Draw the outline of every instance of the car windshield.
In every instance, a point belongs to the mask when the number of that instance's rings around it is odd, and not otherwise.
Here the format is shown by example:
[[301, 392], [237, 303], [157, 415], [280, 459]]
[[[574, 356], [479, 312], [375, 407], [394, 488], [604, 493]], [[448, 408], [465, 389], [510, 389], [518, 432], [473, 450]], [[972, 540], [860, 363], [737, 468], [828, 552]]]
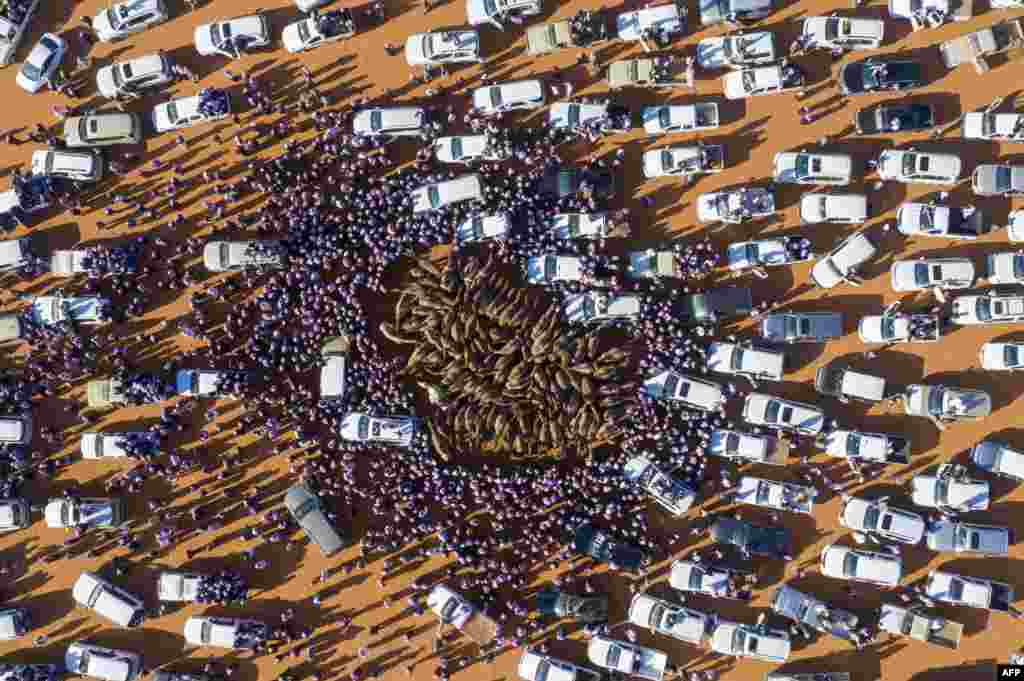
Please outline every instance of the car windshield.
[[930, 207], [923, 207], [920, 213], [920, 220], [922, 229], [929, 230], [934, 226], [934, 209]]
[[179, 117], [176, 104], [173, 102], [168, 103], [166, 108], [168, 120], [173, 124], [179, 120]]
[[844, 556], [842, 569], [843, 571], [843, 575], [848, 577], [855, 576], [857, 573], [859, 558], [854, 552], [849, 552]]
[[556, 277], [557, 271], [557, 259], [553, 256], [549, 256], [544, 258], [544, 274], [545, 280], [550, 281]]
[[955, 579], [950, 581], [949, 590], [950, 598], [954, 601], [963, 601], [964, 583]]
[[863, 522], [864, 529], [869, 530], [874, 530], [878, 528], [878, 522], [881, 514], [879, 506], [873, 505], [866, 510]]
[[847, 447], [846, 447], [848, 456], [856, 458], [860, 454], [862, 439], [860, 435], [855, 433], [850, 433], [847, 439]]
[[436, 209], [441, 205], [441, 199], [437, 185], [430, 185], [427, 189], [427, 195], [430, 206]]
[[838, 37], [840, 28], [840, 19], [836, 18], [830, 18], [826, 21], [825, 28], [825, 36], [827, 40], [833, 40]]
[[798, 324], [796, 318], [788, 315], [785, 319], [785, 336], [788, 338], [792, 338], [796, 336], [798, 332]]
[[495, 0], [484, 0], [483, 4], [486, 15], [490, 16], [494, 16], [497, 12], [497, 8]]
[[579, 125], [581, 109], [580, 105], [573, 104], [569, 104], [567, 114], [568, 126], [574, 128]]
[[1015, 277], [1019, 279], [1024, 277], [1024, 256], [1015, 254], [1013, 257], [1013, 273]]
[[733, 638], [733, 651], [742, 651], [744, 648], [747, 636], [741, 628], [737, 628], [734, 633]]
[[661, 151], [661, 158], [662, 166], [663, 170], [668, 171], [674, 169], [674, 163], [673, 154], [667, 149]]
[[975, 313], [978, 319], [982, 321], [989, 321], [992, 319], [991, 304], [991, 299], [987, 296], [979, 296], [977, 300]]
[[300, 42], [305, 43], [309, 40], [309, 31], [306, 22], [300, 22], [297, 29], [299, 36]]
[[550, 663], [546, 660], [542, 660], [538, 665], [534, 677], [534, 681], [546, 681], [550, 667]]
[[379, 130], [383, 127], [382, 120], [382, 114], [380, 110], [375, 110], [371, 112], [370, 119], [370, 126], [372, 130]]
[[699, 591], [701, 588], [703, 580], [703, 572], [698, 568], [694, 567], [690, 573], [688, 585], [691, 590]]
[[1001, 192], [1010, 190], [1011, 184], [1011, 170], [1009, 166], [1000, 166], [996, 168], [995, 179], [996, 190]]
[[608, 667], [617, 668], [622, 649], [618, 646], [613, 645], [609, 647], [606, 662]]
[[40, 68], [33, 64], [27, 61], [23, 64], [21, 72], [26, 78], [32, 81], [37, 81], [41, 79], [42, 75]]
[[740, 444], [740, 436], [735, 433], [729, 433], [725, 441], [725, 449], [727, 453], [738, 452]]
[[797, 157], [796, 170], [797, 178], [807, 178], [816, 175], [822, 174], [822, 162], [821, 158], [805, 155], [801, 155]]
[[915, 264], [913, 270], [915, 284], [919, 286], [927, 286], [930, 280], [929, 273], [929, 267], [925, 264]]
[[659, 123], [663, 129], [670, 127], [671, 121], [670, 111], [668, 107], [662, 107], [659, 112]]
[[496, 108], [501, 106], [503, 102], [502, 92], [500, 87], [491, 87], [490, 90], [490, 98], [492, 106]]
[[369, 436], [369, 432], [370, 420], [368, 416], [360, 416], [357, 428], [358, 432], [358, 438], [365, 441]]
[[[105, 12], [107, 18], [110, 25], [115, 31], [120, 29], [122, 24], [121, 19], [115, 10], [111, 9]], [[123, 15], [127, 16], [127, 9], [124, 5], [119, 8]]]
[[945, 505], [948, 503], [949, 487], [948, 481], [940, 478], [936, 481], [935, 492], [936, 503], [940, 505]]
[[879, 82], [877, 78], [877, 66], [872, 64], [863, 64], [858, 71], [861, 77], [860, 79], [863, 85], [863, 89], [868, 90], [874, 89], [878, 86]]
[[741, 348], [737, 347], [734, 352], [731, 359], [731, 370], [738, 371], [742, 369], [745, 351]]
[[895, 318], [891, 317], [883, 317], [881, 324], [881, 335], [883, 340], [888, 340], [895, 337]]
[[773, 400], [767, 404], [765, 415], [765, 420], [770, 423], [778, 423], [779, 413], [782, 407], [780, 402]]
[[1012, 345], [1008, 345], [1004, 347], [1004, 362], [1009, 367], [1014, 367], [1018, 366], [1019, 360], [1019, 350], [1018, 346]]
[[309, 499], [299, 506], [296, 509], [294, 513], [295, 518], [300, 520], [310, 512], [316, 509], [318, 502], [315, 497]]
[[460, 137], [453, 137], [451, 143], [451, 154], [453, 159], [461, 159], [463, 156], [463, 146]]
[[943, 390], [936, 388], [929, 393], [929, 400], [928, 409], [931, 414], [936, 416], [941, 414], [942, 410], [944, 394]]
[[[912, 153], [908, 153], [903, 156], [902, 165], [902, 173], [906, 176], [913, 176], [917, 171], [918, 156]], [[927, 171], [927, 164], [922, 161], [922, 171]]]
[[770, 503], [771, 490], [771, 486], [766, 483], [758, 484], [756, 496], [756, 500], [758, 504], [766, 505]]

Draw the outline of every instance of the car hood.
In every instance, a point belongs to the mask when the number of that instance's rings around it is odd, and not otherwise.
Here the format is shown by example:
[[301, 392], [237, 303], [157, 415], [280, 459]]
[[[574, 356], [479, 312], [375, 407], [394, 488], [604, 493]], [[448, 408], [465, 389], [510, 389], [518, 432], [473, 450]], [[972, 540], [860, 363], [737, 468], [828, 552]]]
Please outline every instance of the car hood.
[[281, 39], [285, 49], [289, 52], [295, 52], [301, 50], [304, 46], [300, 32], [300, 24], [306, 23], [311, 24], [316, 23], [311, 18], [287, 24], [282, 30]]

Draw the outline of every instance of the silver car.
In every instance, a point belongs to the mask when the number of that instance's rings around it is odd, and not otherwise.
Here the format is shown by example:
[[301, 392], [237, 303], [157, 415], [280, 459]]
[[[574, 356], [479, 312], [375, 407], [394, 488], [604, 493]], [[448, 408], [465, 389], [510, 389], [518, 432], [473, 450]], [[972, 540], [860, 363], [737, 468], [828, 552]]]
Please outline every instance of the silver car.
[[1011, 540], [1011, 534], [1009, 529], [1005, 527], [955, 521], [944, 520], [931, 524], [925, 537], [928, 548], [935, 551], [990, 556], [1007, 556]]
[[975, 267], [969, 258], [956, 258], [930, 259], [920, 258], [915, 260], [901, 260], [894, 263], [890, 269], [892, 289], [897, 292], [926, 290], [936, 287], [943, 289], [964, 289], [973, 286], [975, 278]]
[[304, 531], [309, 538], [318, 546], [325, 557], [333, 555], [346, 546], [346, 542], [336, 529], [330, 522], [321, 506], [319, 498], [306, 485], [296, 484], [285, 493], [284, 504], [295, 521]]

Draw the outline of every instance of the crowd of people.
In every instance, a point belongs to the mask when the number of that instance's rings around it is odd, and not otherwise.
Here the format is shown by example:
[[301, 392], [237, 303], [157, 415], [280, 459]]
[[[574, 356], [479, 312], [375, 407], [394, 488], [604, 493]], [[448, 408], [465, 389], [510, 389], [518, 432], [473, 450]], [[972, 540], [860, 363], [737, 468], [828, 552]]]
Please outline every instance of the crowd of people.
[[[665, 370], [708, 374], [706, 338], [719, 332], [713, 324], [689, 324], [676, 314], [677, 297], [699, 290], [702, 279], [722, 264], [721, 252], [709, 237], [661, 246], [674, 255], [673, 287], [623, 276], [624, 260], [608, 258], [609, 239], [559, 241], [549, 226], [555, 213], [608, 211], [610, 201], [587, 179], [577, 192], [559, 196], [543, 179], [563, 167], [560, 145], [574, 134], [591, 138], [623, 125], [621, 109], [579, 130], [522, 127], [447, 106], [432, 112], [435, 119], [488, 134], [499, 161], [482, 161], [474, 169], [483, 178], [484, 198], [427, 213], [412, 213], [412, 193], [420, 186], [463, 174], [440, 164], [425, 147], [409, 168], [381, 136], [352, 134], [352, 116], [369, 102], [332, 109], [311, 103], [312, 137], [298, 135], [288, 113], [263, 126], [239, 128], [233, 140], [242, 158], [230, 184], [210, 170], [187, 179], [179, 163], [156, 163], [141, 171], [150, 179], [170, 173], [166, 193], [149, 189], [111, 200], [142, 221], [170, 211], [173, 228], [182, 225], [183, 196], [192, 183], [209, 185], [201, 223], [218, 233], [274, 238], [277, 245], [256, 255], [284, 254], [280, 267], [248, 270], [207, 281], [189, 261], [201, 252], [202, 240], [191, 235], [171, 244], [161, 236], [140, 236], [123, 247], [88, 249], [84, 291], [110, 294], [129, 319], [145, 316], [162, 292], [185, 292], [190, 309], [181, 319], [124, 339], [117, 331], [92, 333], [27, 326], [32, 352], [19, 378], [0, 381], [0, 401], [6, 414], [29, 414], [34, 404], [85, 378], [113, 376], [127, 405], [164, 403], [158, 422], [121, 443], [139, 463], [106, 483], [110, 493], [141, 494], [146, 481], [201, 471], [209, 477], [194, 488], [206, 498], [206, 483], [220, 481], [245, 462], [240, 450], [211, 454], [219, 411], [190, 399], [170, 402], [178, 392], [171, 378], [178, 367], [202, 365], [221, 369], [213, 392], [238, 398], [242, 413], [226, 433], [231, 439], [254, 434], [267, 441], [272, 455], [287, 459], [288, 476], [315, 489], [336, 527], [364, 526], [358, 567], [383, 559], [382, 594], [403, 604], [403, 616], [423, 615], [425, 593], [442, 581], [479, 602], [500, 623], [497, 649], [526, 645], [545, 635], [546, 621], [529, 616], [526, 592], [539, 572], [555, 568], [554, 587], [591, 594], [604, 577], [590, 575], [591, 561], [565, 566], [572, 554], [567, 537], [583, 522], [594, 522], [645, 552], [644, 579], [651, 564], [680, 553], [709, 527], [707, 513], [684, 529], [666, 530], [638, 511], [646, 495], [620, 475], [627, 459], [642, 453], [709, 499], [727, 499], [737, 483], [734, 471], [709, 455], [712, 431], [734, 426], [724, 411], [696, 412], [677, 402], [653, 399], [639, 389], [639, 379]], [[422, 397], [400, 377], [406, 358], [390, 356], [374, 329], [392, 308], [388, 300], [404, 258], [421, 255], [438, 244], [452, 244], [456, 257], [475, 257], [480, 249], [523, 272], [528, 258], [555, 253], [582, 255], [585, 277], [608, 279], [608, 293], [645, 292], [642, 318], [634, 325], [639, 403], [619, 445], [579, 453], [579, 462], [550, 466], [440, 463], [422, 431], [401, 451], [344, 440], [338, 435], [342, 418], [352, 411], [384, 416], [422, 413]], [[254, 570], [266, 569], [274, 553], [296, 549], [296, 526], [280, 509], [270, 510], [259, 488], [225, 490], [224, 510], [209, 499], [177, 514], [168, 499], [146, 499], [148, 511], [157, 516], [154, 547], [138, 530], [122, 532], [118, 545], [155, 554], [191, 536], [224, 528], [230, 510], [242, 509], [248, 546], [243, 552]], [[324, 344], [341, 335], [351, 340], [344, 396], [324, 401], [313, 386]], [[23, 478], [68, 462], [9, 445], [0, 451], [0, 496], [14, 497]], [[493, 214], [507, 215], [512, 228], [506, 237], [484, 246], [455, 244], [456, 228], [468, 219]], [[240, 572], [222, 571], [200, 582], [200, 602], [237, 603], [247, 600], [247, 580]], [[452, 558], [442, 571], [413, 579], [400, 600], [384, 586], [401, 565], [435, 555]], [[141, 373], [138, 364], [166, 335], [187, 337], [192, 349], [162, 363], [161, 374]], [[254, 117], [282, 114], [268, 85], [246, 75], [243, 96]], [[200, 93], [200, 111], [213, 117], [231, 113], [225, 91], [206, 89]], [[623, 165], [622, 149], [588, 161], [583, 170], [593, 179]], [[471, 661], [440, 657], [438, 678]], [[596, 19], [588, 15], [572, 19], [573, 31], [582, 36]], [[356, 681], [373, 669], [362, 654], [350, 677]], [[195, 420], [203, 424], [196, 442], [180, 443]], [[269, 634], [258, 627], [244, 636], [258, 648]], [[55, 450], [61, 442], [58, 431], [47, 429], [42, 439]], [[810, 243], [786, 242], [795, 255], [808, 255]], [[819, 471], [812, 478], [829, 489], [840, 484]], [[644, 220], [642, 210], [616, 214], [625, 222]], [[727, 381], [726, 394], [738, 397], [747, 385]], [[583, 290], [583, 285], [551, 288], [552, 296]], [[716, 675], [692, 670], [688, 679], [710, 681]], [[793, 65], [785, 67], [787, 83], [803, 76]], [[750, 597], [737, 581], [726, 596]], [[99, 417], [82, 409], [79, 423], [95, 423]], [[607, 632], [607, 626], [594, 623], [588, 634]], [[242, 136], [256, 129], [258, 144]], [[242, 202], [260, 198], [257, 209]]]
[[221, 570], [214, 574], [201, 576], [197, 591], [197, 601], [206, 604], [244, 604], [248, 596], [248, 584], [246, 578], [240, 573], [230, 570]]

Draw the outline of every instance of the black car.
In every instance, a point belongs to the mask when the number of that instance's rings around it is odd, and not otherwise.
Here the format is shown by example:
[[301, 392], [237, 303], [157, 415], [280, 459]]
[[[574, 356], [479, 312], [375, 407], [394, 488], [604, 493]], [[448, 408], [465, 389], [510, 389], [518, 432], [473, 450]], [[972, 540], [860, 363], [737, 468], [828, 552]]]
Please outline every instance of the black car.
[[859, 110], [855, 115], [854, 121], [858, 134], [878, 134], [920, 131], [935, 127], [935, 110], [930, 104], [903, 102], [897, 102], [890, 104], [881, 104]]
[[722, 321], [746, 316], [752, 311], [753, 305], [751, 289], [746, 287], [734, 287], [729, 286], [712, 289], [703, 293], [684, 295], [673, 307], [673, 315], [685, 323], [701, 323]]
[[851, 95], [891, 91], [905, 91], [924, 85], [922, 64], [911, 60], [869, 58], [864, 60], [850, 63], [842, 68], [839, 75], [839, 86], [842, 94]]
[[790, 560], [792, 548], [792, 536], [787, 528], [758, 526], [726, 515], [717, 519], [711, 529], [712, 538], [716, 543], [734, 545], [746, 554]]
[[585, 523], [577, 527], [572, 540], [574, 549], [578, 553], [587, 555], [599, 562], [614, 563], [621, 569], [631, 572], [637, 572], [641, 566], [645, 557], [644, 552], [638, 548], [615, 540], [606, 532], [599, 530], [589, 523]]
[[541, 177], [541, 189], [543, 193], [550, 194], [560, 199], [571, 197], [584, 191], [592, 192], [597, 198], [611, 198], [614, 194], [614, 178], [610, 172], [576, 168], [550, 169]]
[[586, 623], [606, 622], [608, 618], [609, 600], [607, 596], [602, 594], [595, 594], [584, 596], [575, 595], [553, 588], [548, 588], [536, 594], [537, 610], [544, 614], [557, 617], [570, 617], [579, 622]]

